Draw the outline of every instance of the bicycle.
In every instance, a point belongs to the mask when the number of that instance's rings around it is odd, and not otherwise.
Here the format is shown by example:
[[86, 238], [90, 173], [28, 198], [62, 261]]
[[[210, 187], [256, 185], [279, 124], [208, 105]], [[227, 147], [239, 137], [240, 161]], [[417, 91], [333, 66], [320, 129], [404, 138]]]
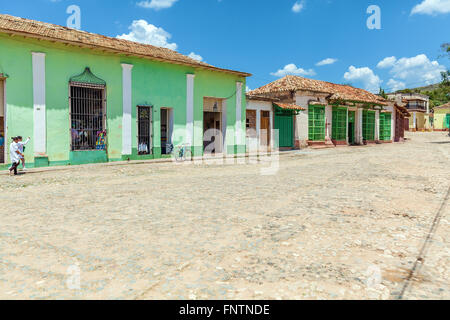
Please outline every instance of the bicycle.
[[177, 162], [192, 161], [193, 158], [191, 148], [189, 145], [182, 145], [177, 147], [173, 154], [174, 154], [175, 159]]

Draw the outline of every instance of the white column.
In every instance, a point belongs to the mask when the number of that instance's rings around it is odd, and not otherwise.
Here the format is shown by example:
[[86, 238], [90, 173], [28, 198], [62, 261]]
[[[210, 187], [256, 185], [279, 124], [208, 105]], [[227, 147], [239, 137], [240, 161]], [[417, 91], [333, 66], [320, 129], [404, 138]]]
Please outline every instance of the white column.
[[194, 84], [195, 74], [187, 74], [187, 86], [186, 109], [186, 144], [193, 146], [194, 142]]
[[122, 77], [123, 85], [122, 83], [123, 91], [123, 105], [122, 128], [122, 155], [132, 155], [132, 71], [133, 65], [127, 64], [122, 64]]
[[416, 124], [416, 112], [413, 112], [413, 129], [416, 130], [417, 129]]
[[34, 150], [35, 155], [46, 155], [46, 87], [45, 64], [45, 53], [33, 52], [32, 55], [33, 88], [33, 98], [34, 112], [33, 116], [34, 122], [34, 134], [33, 138]]
[[236, 134], [235, 145], [242, 145], [246, 144], [243, 141], [243, 137], [245, 137], [242, 132], [242, 89], [243, 85], [241, 82], [237, 82], [236, 85], [236, 120], [235, 129]]
[[349, 111], [347, 107], [346, 126], [346, 143], [349, 144], [349, 133], [348, 135], [349, 129]]
[[395, 140], [395, 136], [396, 120], [396, 110], [394, 106], [391, 116], [391, 140], [393, 141]]
[[228, 153], [227, 142], [227, 102], [228, 101], [224, 100], [222, 102], [222, 126], [223, 144], [223, 153], [226, 155]]
[[357, 109], [356, 115], [357, 117], [356, 121], [357, 123], [357, 143], [359, 144], [363, 144], [363, 109]]
[[[258, 150], [261, 144], [261, 109], [258, 108], [256, 111], [256, 126], [257, 138], [257, 142]], [[269, 132], [266, 134], [270, 134]]]
[[333, 125], [332, 120], [333, 108], [330, 106], [326, 106], [325, 108], [326, 126], [326, 138], [331, 139], [332, 135], [332, 127]]
[[380, 139], [380, 111], [378, 110], [376, 110], [375, 119], [375, 141], [381, 140]]
[[274, 112], [273, 107], [272, 105], [272, 110], [270, 112], [270, 129], [269, 127], [270, 133], [270, 149], [273, 150], [274, 146]]

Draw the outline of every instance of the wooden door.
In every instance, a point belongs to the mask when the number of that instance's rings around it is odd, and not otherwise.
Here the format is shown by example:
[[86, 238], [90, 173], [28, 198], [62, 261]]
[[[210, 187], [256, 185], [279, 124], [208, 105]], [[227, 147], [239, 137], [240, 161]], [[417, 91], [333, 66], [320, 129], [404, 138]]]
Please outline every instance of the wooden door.
[[279, 148], [294, 148], [294, 118], [291, 111], [277, 111], [275, 114], [275, 121], [274, 126], [275, 130], [279, 129]]
[[262, 111], [261, 113], [261, 117], [260, 130], [261, 130], [260, 137], [261, 141], [260, 142], [261, 146], [267, 147], [268, 150], [270, 150], [271, 142], [271, 138], [270, 117], [270, 112], [266, 111]]

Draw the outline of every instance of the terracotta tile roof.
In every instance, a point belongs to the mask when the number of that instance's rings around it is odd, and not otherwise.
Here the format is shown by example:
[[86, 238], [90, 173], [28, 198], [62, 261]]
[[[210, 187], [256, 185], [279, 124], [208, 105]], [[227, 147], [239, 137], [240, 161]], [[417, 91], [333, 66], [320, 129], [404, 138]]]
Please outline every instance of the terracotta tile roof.
[[273, 102], [280, 101], [280, 99], [274, 97], [270, 97], [262, 95], [252, 95], [248, 93], [246, 93], [246, 98], [249, 100], [255, 100], [266, 101]]
[[433, 108], [435, 109], [443, 109], [450, 108], [450, 102], [436, 107]]
[[0, 32], [10, 34], [19, 34], [24, 36], [77, 45], [85, 47], [96, 48], [116, 53], [133, 55], [159, 61], [196, 67], [213, 70], [221, 72], [231, 73], [246, 77], [251, 75], [250, 74], [232, 70], [218, 68], [203, 62], [192, 59], [177, 52], [169, 49], [134, 42], [81, 31], [61, 26], [12, 16], [3, 14], [0, 14]]
[[386, 105], [386, 100], [381, 97], [362, 89], [356, 88], [346, 85], [341, 85], [323, 81], [288, 75], [283, 78], [277, 80], [262, 87], [249, 92], [250, 95], [265, 95], [269, 94], [303, 90], [329, 94], [328, 100], [340, 101], [341, 100]]
[[294, 104], [290, 104], [282, 103], [275, 102], [274, 104], [282, 109], [289, 110], [297, 110], [301, 111], [306, 110], [305, 108], [298, 106]]

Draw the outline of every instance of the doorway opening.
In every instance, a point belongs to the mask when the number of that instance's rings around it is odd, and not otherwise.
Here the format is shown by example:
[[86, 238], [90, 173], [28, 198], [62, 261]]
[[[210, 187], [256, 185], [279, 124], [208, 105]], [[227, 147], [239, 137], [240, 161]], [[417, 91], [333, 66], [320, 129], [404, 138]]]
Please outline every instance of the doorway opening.
[[137, 106], [137, 114], [138, 136], [138, 155], [148, 155], [152, 154], [152, 148], [153, 144], [152, 137], [152, 107], [148, 106]]
[[173, 147], [173, 125], [174, 127], [173, 118], [173, 108], [161, 108], [160, 126], [161, 128], [161, 152], [164, 156], [172, 153]]
[[222, 99], [205, 98], [204, 101], [203, 126], [203, 148], [205, 153], [212, 154], [223, 153], [223, 145], [222, 122]]
[[354, 111], [349, 111], [348, 114], [348, 133], [349, 143], [350, 145], [354, 145], [355, 143], [355, 133], [356, 125], [355, 127], [356, 112]]
[[4, 95], [5, 89], [4, 84], [4, 80], [0, 79], [0, 164], [2, 164], [6, 163], [6, 154], [5, 156], [6, 147], [5, 147], [7, 142], [6, 139], [6, 121], [5, 102]]

